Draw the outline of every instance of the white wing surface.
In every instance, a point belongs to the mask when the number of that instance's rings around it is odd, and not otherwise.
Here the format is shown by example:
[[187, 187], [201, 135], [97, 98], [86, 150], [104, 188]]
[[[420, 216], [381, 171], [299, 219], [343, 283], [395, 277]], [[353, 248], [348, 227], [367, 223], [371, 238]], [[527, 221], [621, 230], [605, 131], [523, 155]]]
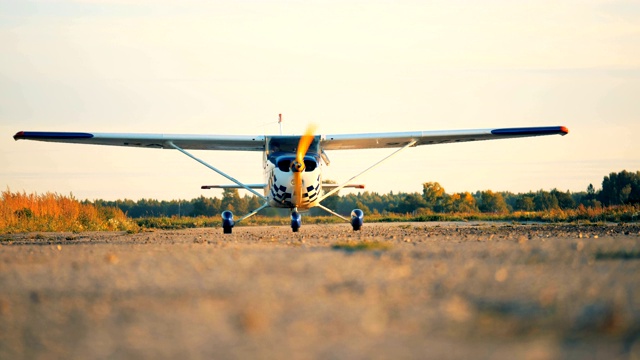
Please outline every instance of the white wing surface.
[[[262, 135], [258, 136], [232, 135], [186, 135], [164, 134], [108, 133], [56, 132], [21, 131], [14, 135], [14, 140], [31, 140], [68, 143], [172, 149], [170, 142], [183, 149], [206, 150], [264, 151], [267, 137]], [[565, 126], [549, 126], [544, 127], [504, 128], [469, 130], [426, 131], [353, 134], [322, 135], [320, 143], [322, 149], [331, 150], [402, 147], [411, 142], [416, 141], [414, 146], [436, 144], [537, 136], [552, 135], [566, 135], [569, 131]]]
[[380, 133], [327, 135], [323, 136], [321, 143], [322, 148], [326, 150], [360, 149], [371, 148], [392, 148], [401, 147], [413, 141], [416, 142], [415, 146], [424, 145], [488, 140], [525, 137], [551, 135], [565, 135], [569, 132], [567, 128], [563, 126], [549, 126], [546, 127], [504, 128], [469, 130], [425, 131]]
[[52, 132], [22, 131], [13, 136], [15, 140], [32, 140], [53, 142], [121, 146], [173, 149], [168, 143], [172, 143], [183, 149], [200, 150], [225, 150], [248, 151], [264, 151], [265, 141], [265, 136], [206, 135], [149, 134], [121, 133], [94, 133], [72, 132]]

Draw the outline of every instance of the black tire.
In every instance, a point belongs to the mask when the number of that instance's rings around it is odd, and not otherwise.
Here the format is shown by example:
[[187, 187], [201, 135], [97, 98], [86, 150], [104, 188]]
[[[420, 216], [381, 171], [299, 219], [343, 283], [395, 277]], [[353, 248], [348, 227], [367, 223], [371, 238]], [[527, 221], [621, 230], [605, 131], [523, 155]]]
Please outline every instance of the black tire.
[[223, 227], [223, 233], [226, 234], [231, 234], [232, 232], [232, 227]]

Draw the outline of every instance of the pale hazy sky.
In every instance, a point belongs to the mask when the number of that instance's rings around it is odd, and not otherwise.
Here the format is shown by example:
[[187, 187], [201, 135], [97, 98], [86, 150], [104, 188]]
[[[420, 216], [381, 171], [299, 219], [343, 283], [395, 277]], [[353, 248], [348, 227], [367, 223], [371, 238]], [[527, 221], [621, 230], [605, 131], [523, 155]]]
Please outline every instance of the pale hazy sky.
[[[557, 125], [568, 126], [570, 135], [420, 147], [407, 151], [360, 179], [371, 192], [421, 191], [423, 181], [438, 181], [448, 193], [489, 189], [522, 192], [541, 189], [584, 190], [590, 182], [599, 189], [603, 176], [615, 171], [640, 169], [640, 1], [553, 0], [529, 1], [500, 0], [486, 1], [137, 1], [118, 0], [0, 1], [0, 185], [13, 191], [73, 193], [77, 198], [185, 199], [218, 193], [199, 189], [202, 184], [229, 183], [223, 178], [176, 151], [14, 141], [11, 136], [19, 130], [235, 134], [277, 133], [277, 113], [284, 113], [286, 134], [301, 133], [309, 123], [317, 123], [322, 134]], [[239, 179], [248, 183], [263, 182], [260, 153], [196, 152], [200, 156]], [[342, 182], [391, 151], [387, 150], [330, 151], [331, 166], [327, 168], [327, 177]]]

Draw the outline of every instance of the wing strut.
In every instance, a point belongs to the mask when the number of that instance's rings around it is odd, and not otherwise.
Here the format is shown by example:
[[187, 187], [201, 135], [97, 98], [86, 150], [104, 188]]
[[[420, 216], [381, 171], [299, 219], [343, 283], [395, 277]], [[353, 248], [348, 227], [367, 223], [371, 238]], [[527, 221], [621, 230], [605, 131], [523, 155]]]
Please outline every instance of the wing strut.
[[[193, 155], [185, 150], [177, 146], [172, 142], [168, 141], [168, 145], [179, 151], [198, 162], [221, 175], [231, 181], [237, 184], [241, 187], [249, 191], [263, 200], [267, 202], [267, 198], [250, 187], [244, 184], [238, 180], [225, 173], [202, 160]], [[264, 206], [259, 209], [265, 208]]]
[[320, 204], [316, 205], [316, 206], [325, 211], [348, 222], [350, 221], [349, 219], [343, 216]]
[[270, 206], [267, 202], [260, 207], [247, 214], [235, 222], [238, 223], [254, 215], [263, 209]]
[[323, 200], [345, 187], [354, 180], [367, 172], [371, 170], [390, 158], [402, 151], [418, 143], [414, 140], [411, 141], [404, 146], [395, 151], [389, 155], [358, 174], [354, 176], [342, 184], [338, 186], [322, 196], [319, 200], [319, 202], [323, 201]]

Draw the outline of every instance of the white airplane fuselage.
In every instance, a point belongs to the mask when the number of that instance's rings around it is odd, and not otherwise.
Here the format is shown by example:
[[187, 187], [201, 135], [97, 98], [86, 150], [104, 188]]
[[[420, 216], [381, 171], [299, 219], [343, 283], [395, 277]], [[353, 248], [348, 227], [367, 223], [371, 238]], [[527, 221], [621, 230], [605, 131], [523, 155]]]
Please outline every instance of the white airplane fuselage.
[[300, 173], [302, 181], [302, 195], [299, 199], [299, 204], [296, 195], [294, 172], [291, 168], [290, 164], [295, 160], [296, 154], [288, 152], [279, 152], [270, 156], [265, 153], [264, 162], [264, 170], [265, 182], [264, 194], [267, 198], [270, 206], [280, 208], [285, 208], [296, 209], [299, 211], [305, 211], [319, 204], [319, 201], [322, 194], [322, 161], [319, 155], [312, 153], [308, 153], [305, 157], [305, 170]]

